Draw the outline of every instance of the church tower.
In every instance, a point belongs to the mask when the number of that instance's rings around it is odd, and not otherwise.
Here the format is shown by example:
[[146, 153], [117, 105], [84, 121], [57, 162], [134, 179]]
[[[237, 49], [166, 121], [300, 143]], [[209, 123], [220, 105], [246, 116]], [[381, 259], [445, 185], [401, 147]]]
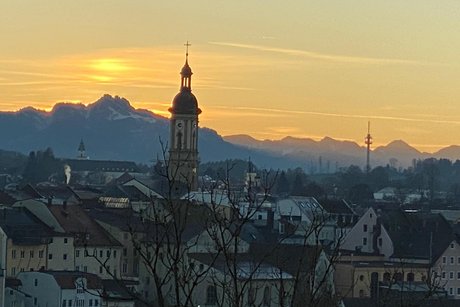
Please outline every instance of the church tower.
[[191, 81], [192, 71], [188, 63], [188, 46], [190, 46], [187, 41], [186, 47], [187, 47], [185, 64], [180, 73], [181, 77], [181, 81], [180, 92], [173, 98], [172, 106], [168, 109], [171, 114], [170, 122], [169, 165], [169, 175], [175, 182], [179, 182], [184, 184], [193, 191], [197, 191], [198, 185], [197, 171], [198, 163], [198, 117], [201, 112], [196, 97], [192, 94], [191, 85]]

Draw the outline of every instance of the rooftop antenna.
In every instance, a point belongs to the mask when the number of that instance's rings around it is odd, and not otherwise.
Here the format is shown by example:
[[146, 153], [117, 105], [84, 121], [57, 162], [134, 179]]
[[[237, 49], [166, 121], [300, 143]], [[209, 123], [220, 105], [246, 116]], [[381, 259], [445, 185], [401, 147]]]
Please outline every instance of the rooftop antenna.
[[365, 143], [367, 146], [367, 151], [366, 168], [366, 173], [369, 173], [370, 171], [370, 150], [372, 142], [372, 137], [370, 133], [370, 121], [368, 121], [368, 133], [366, 137], [365, 138]]

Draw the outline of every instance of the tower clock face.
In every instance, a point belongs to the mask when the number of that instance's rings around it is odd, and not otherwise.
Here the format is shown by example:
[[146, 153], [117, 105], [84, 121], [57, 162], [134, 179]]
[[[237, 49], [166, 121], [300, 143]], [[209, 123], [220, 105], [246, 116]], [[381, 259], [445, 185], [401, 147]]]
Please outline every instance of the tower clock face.
[[182, 130], [184, 125], [183, 121], [176, 121], [176, 126], [178, 130]]

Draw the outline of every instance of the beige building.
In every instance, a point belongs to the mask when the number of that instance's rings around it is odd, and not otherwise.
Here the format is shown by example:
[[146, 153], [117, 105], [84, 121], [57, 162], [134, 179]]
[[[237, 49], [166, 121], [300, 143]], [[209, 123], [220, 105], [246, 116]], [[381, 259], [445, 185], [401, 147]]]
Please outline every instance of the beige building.
[[101, 226], [87, 214], [83, 208], [77, 205], [70, 205], [68, 206], [48, 206], [50, 211], [67, 234], [73, 236], [73, 243], [75, 270], [95, 274], [102, 278], [120, 277], [122, 245], [114, 238]]
[[433, 271], [436, 275], [438, 279], [438, 283], [440, 287], [444, 288], [448, 295], [456, 299], [460, 299], [460, 245], [457, 240], [453, 240], [438, 259], [435, 262], [433, 266]]
[[19, 272], [30, 271], [34, 271], [47, 268], [48, 245], [52, 240], [55, 234], [50, 228], [39, 220], [26, 209], [20, 208], [4, 208], [0, 210], [0, 225], [5, 235], [1, 237], [2, 241], [0, 245], [6, 246], [4, 268], [6, 277], [16, 277]]
[[404, 262], [393, 262], [385, 261], [383, 256], [362, 255], [350, 254], [348, 255], [343, 255], [335, 264], [334, 280], [337, 293], [341, 297], [375, 297], [380, 286], [385, 285], [393, 285], [397, 283], [404, 283], [407, 285], [414, 284], [418, 282], [425, 282], [429, 277], [430, 269], [429, 264], [425, 264]]

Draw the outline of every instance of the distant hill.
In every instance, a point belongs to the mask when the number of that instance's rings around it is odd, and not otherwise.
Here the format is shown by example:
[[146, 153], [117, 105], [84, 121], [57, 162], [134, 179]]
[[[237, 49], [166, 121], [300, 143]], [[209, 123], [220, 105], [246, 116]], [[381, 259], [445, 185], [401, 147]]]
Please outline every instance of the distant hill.
[[[88, 106], [81, 104], [57, 103], [49, 113], [29, 107], [16, 112], [0, 112], [0, 149], [16, 151], [26, 154], [33, 150], [51, 147], [57, 157], [71, 158], [77, 156], [77, 149], [81, 139], [84, 140], [88, 156], [92, 159], [130, 160], [143, 163], [148, 163], [162, 155], [160, 138], [167, 147], [169, 139], [169, 123], [168, 119], [147, 110], [133, 108], [126, 99], [116, 96], [105, 95]], [[302, 167], [308, 171], [321, 172], [334, 172], [339, 167], [345, 167], [351, 164], [365, 166], [366, 149], [354, 142], [336, 140], [326, 137], [319, 141], [303, 138], [286, 137], [280, 140], [258, 140], [246, 135], [235, 135], [222, 137], [214, 130], [207, 128], [200, 128], [199, 141], [200, 158], [202, 162], [217, 161], [229, 159], [241, 159], [246, 160], [250, 157], [259, 168], [289, 168]], [[455, 160], [460, 158], [460, 146], [451, 146], [443, 149], [432, 155], [420, 152], [403, 141], [399, 140], [374, 149], [371, 158], [372, 167], [391, 163], [397, 166], [409, 166], [413, 158], [443, 157]]]

